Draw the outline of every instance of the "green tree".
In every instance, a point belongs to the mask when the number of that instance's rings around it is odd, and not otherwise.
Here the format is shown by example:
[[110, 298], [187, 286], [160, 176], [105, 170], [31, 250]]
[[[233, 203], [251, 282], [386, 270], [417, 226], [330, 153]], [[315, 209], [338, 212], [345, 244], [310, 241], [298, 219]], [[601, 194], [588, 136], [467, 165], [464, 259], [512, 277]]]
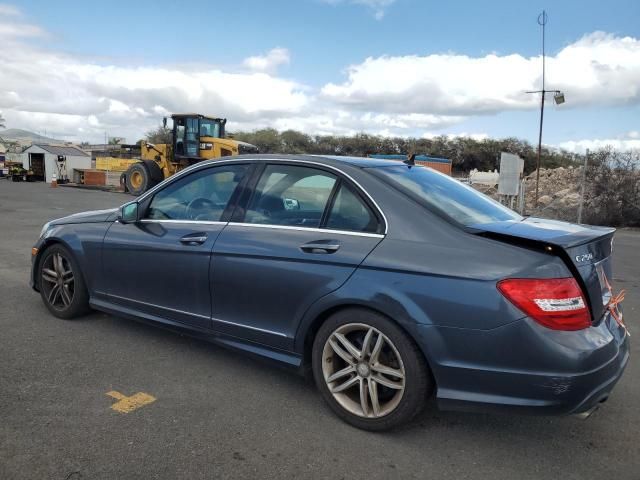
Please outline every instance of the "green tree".
[[[362, 133], [350, 136], [320, 135], [310, 135], [292, 130], [280, 132], [274, 129], [263, 129], [255, 131], [234, 133], [234, 138], [256, 145], [262, 153], [308, 153], [312, 154], [365, 156], [371, 154], [406, 154], [411, 153], [431, 155], [450, 159], [455, 172], [465, 173], [475, 168], [482, 170], [491, 170], [499, 168], [500, 154], [504, 152], [518, 154], [525, 162], [525, 175], [535, 170], [537, 158], [537, 150], [527, 141], [515, 138], [495, 139], [475, 139], [468, 137], [454, 137], [440, 136], [432, 138], [418, 138], [386, 137]], [[579, 155], [560, 150], [543, 147], [541, 161], [543, 168], [554, 168], [560, 166], [578, 165], [581, 160]]]
[[146, 133], [146, 141], [153, 144], [172, 144], [172, 131], [168, 128], [161, 125], [156, 128], [151, 130]]

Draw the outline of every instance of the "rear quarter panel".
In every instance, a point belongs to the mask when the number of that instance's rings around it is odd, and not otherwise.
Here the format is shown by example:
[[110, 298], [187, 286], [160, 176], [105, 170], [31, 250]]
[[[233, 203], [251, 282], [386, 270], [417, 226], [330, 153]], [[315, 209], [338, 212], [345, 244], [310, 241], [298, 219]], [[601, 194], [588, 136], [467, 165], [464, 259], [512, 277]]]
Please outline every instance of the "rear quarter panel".
[[[352, 276], [341, 288], [317, 301], [307, 312], [301, 323], [301, 331], [305, 333], [316, 317], [324, 311], [344, 305], [360, 305], [380, 311], [408, 329], [414, 326], [436, 326], [465, 329], [489, 330], [522, 319], [525, 315], [501, 295], [496, 288], [496, 282], [504, 278], [549, 278], [572, 276], [562, 259], [554, 255], [520, 246], [506, 244], [500, 241], [471, 234], [453, 225], [417, 204], [401, 193], [388, 187], [375, 177], [357, 178], [380, 205], [388, 220], [388, 234], [369, 255]], [[303, 341], [298, 334], [296, 349], [301, 352]]]

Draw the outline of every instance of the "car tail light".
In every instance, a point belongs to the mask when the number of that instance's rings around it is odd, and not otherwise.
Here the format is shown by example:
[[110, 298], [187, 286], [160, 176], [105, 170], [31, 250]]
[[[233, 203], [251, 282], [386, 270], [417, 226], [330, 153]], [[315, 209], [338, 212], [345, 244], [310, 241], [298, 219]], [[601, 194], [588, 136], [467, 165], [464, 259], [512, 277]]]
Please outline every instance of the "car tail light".
[[549, 328], [557, 330], [579, 330], [591, 326], [591, 319], [585, 298], [578, 284], [574, 278], [557, 278], [555, 279], [507, 279], [499, 281], [497, 285], [498, 290], [519, 309], [539, 323]]

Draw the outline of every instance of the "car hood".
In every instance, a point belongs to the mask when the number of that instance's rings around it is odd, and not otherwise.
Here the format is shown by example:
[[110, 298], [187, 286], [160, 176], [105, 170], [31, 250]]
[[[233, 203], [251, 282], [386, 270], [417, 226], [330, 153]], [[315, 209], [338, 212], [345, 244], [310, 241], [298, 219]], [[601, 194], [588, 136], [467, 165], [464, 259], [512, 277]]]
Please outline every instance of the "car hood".
[[97, 210], [77, 213], [51, 221], [51, 225], [73, 224], [84, 223], [95, 223], [113, 221], [116, 217], [118, 209], [116, 208], [111, 208], [113, 209]]

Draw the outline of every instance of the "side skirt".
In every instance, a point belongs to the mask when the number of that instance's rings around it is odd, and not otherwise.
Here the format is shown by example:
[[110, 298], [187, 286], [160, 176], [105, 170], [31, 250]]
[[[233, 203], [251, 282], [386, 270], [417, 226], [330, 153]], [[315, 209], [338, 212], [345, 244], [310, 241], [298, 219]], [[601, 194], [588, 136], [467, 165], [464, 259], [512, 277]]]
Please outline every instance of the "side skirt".
[[303, 374], [302, 367], [302, 358], [297, 354], [281, 350], [273, 349], [261, 344], [217, 332], [211, 329], [204, 329], [187, 325], [164, 318], [142, 313], [101, 299], [91, 298], [89, 303], [93, 309], [116, 316], [152, 325], [200, 339], [228, 348], [241, 351], [262, 359], [266, 359], [278, 365], [298, 370], [298, 373]]

